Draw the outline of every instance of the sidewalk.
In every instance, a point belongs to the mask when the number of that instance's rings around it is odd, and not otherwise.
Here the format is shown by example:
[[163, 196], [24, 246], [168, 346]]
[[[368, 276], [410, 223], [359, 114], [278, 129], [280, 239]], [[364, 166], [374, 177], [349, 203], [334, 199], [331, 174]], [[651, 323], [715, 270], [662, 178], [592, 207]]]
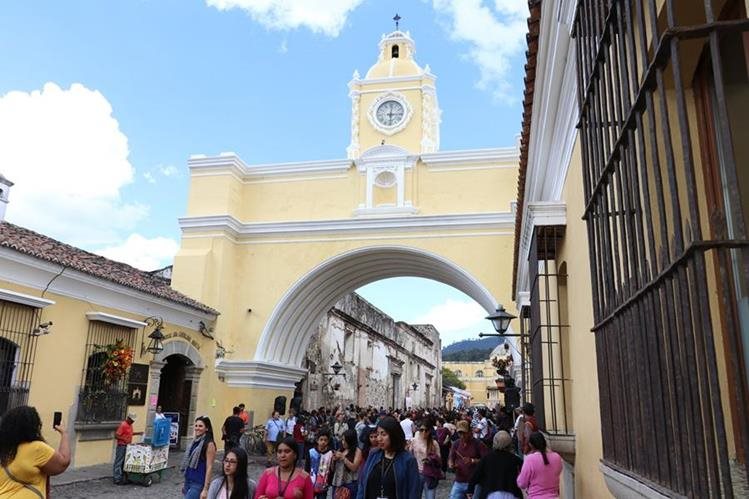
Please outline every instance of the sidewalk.
[[[69, 469], [60, 475], [51, 477], [51, 487], [95, 480], [108, 479], [112, 479], [112, 464], [108, 463], [74, 469]], [[167, 469], [173, 469], [178, 467], [185, 452], [180, 450], [170, 451]], [[222, 469], [221, 464], [223, 457], [223, 450], [219, 449], [217, 453], [213, 469], [216, 474]], [[248, 464], [263, 465], [266, 459], [265, 456], [258, 456], [252, 455], [248, 457]]]
[[[51, 477], [51, 487], [88, 481], [104, 479], [112, 479], [112, 464], [108, 463], [93, 466], [83, 467], [76, 469], [69, 469], [60, 475]], [[172, 451], [169, 455], [167, 469], [176, 468], [181, 461], [184, 451]]]

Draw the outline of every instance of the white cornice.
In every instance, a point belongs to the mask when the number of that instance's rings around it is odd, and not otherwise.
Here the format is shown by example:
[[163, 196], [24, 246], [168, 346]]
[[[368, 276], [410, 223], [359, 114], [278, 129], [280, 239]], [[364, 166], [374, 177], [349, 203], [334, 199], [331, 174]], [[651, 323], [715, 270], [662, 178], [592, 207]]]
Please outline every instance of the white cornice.
[[478, 149], [467, 150], [445, 151], [421, 154], [421, 159], [428, 167], [435, 166], [461, 164], [492, 163], [500, 163], [513, 162], [516, 167], [519, 163], [519, 150], [515, 147], [508, 147], [504, 148]]
[[348, 171], [352, 164], [351, 159], [326, 160], [248, 165], [240, 158], [233, 154], [223, 154], [218, 156], [210, 157], [198, 155], [191, 156], [188, 161], [188, 165], [193, 175], [208, 174], [213, 174], [221, 172], [231, 172], [241, 180], [248, 180], [253, 178], [280, 175], [310, 174], [317, 173], [342, 173]]
[[235, 360], [221, 359], [216, 362], [215, 370], [218, 376], [226, 382], [229, 387], [252, 388], [263, 388], [281, 390], [294, 390], [296, 384], [307, 374], [307, 370], [292, 365], [250, 360]]
[[0, 300], [12, 302], [37, 308], [43, 308], [55, 304], [55, 301], [20, 293], [5, 289], [0, 289]]
[[138, 329], [147, 325], [145, 322], [133, 320], [128, 318], [123, 317], [102, 312], [89, 312], [85, 314], [90, 321], [99, 321], [131, 328]]
[[81, 300], [104, 307], [144, 316], [158, 315], [166, 322], [197, 331], [200, 321], [211, 322], [217, 318], [213, 315], [196, 310], [184, 305], [137, 290], [88, 275], [72, 269], [66, 269], [61, 274], [62, 266], [41, 260], [7, 248], [0, 248], [0, 281], [10, 282], [34, 289], [44, 289], [53, 278], [60, 274], [49, 286], [48, 291], [55, 294]]
[[412, 82], [420, 82], [423, 80], [429, 80], [436, 81], [437, 78], [434, 74], [425, 72], [417, 75], [386, 77], [352, 80], [348, 85], [365, 85], [389, 83]]
[[540, 226], [566, 225], [566, 203], [558, 201], [550, 201], [548, 202], [537, 202], [526, 204], [523, 216], [523, 223], [520, 235], [519, 248], [516, 294], [516, 302], [520, 302], [520, 295], [529, 290], [528, 269], [528, 259], [534, 227]]
[[511, 212], [496, 212], [490, 213], [446, 215], [405, 216], [334, 220], [243, 223], [228, 215], [196, 217], [185, 217], [178, 219], [183, 233], [214, 231], [224, 231], [236, 238], [246, 238], [267, 236], [290, 235], [301, 236], [321, 234], [343, 234], [352, 232], [409, 231], [429, 231], [474, 229], [511, 229], [514, 225], [514, 218]]

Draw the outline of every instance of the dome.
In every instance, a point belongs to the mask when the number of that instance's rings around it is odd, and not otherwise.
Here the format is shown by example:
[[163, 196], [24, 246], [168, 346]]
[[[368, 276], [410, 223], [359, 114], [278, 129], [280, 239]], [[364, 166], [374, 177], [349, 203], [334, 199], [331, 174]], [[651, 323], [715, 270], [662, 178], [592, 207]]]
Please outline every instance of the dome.
[[380, 51], [378, 61], [366, 72], [366, 79], [406, 76], [417, 76], [423, 74], [424, 70], [417, 64], [413, 58], [415, 51], [415, 44], [409, 33], [397, 30], [383, 35], [379, 43], [379, 47]]

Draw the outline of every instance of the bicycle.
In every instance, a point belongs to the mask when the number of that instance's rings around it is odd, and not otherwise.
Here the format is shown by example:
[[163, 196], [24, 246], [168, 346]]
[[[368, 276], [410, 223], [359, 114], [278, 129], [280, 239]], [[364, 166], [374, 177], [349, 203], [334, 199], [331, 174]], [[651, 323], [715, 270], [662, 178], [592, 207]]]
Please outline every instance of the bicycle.
[[266, 454], [265, 437], [265, 429], [263, 425], [258, 425], [243, 434], [240, 440], [241, 447], [246, 451], [248, 455], [259, 455], [261, 456]]

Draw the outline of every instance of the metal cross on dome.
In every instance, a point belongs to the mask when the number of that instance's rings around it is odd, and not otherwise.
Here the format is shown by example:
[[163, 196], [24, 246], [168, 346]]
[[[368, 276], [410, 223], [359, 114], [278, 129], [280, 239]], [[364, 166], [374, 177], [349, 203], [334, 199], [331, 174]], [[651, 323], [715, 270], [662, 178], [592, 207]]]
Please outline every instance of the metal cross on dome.
[[396, 32], [399, 28], [399, 22], [402, 18], [396, 12], [396, 14], [393, 18], [393, 19], [395, 22], [396, 28]]

